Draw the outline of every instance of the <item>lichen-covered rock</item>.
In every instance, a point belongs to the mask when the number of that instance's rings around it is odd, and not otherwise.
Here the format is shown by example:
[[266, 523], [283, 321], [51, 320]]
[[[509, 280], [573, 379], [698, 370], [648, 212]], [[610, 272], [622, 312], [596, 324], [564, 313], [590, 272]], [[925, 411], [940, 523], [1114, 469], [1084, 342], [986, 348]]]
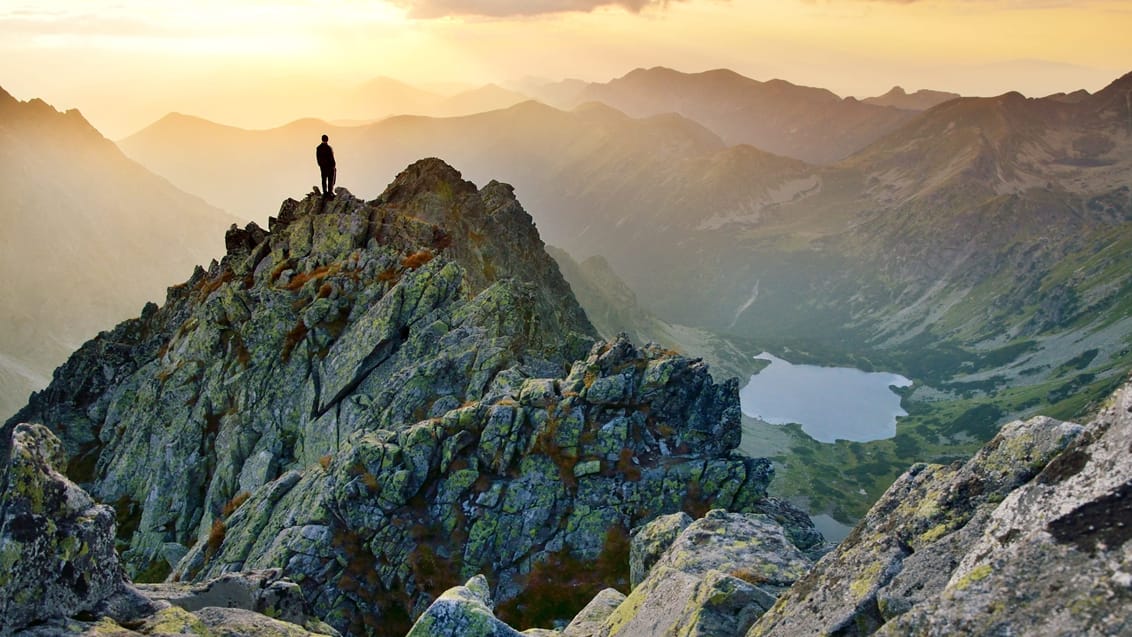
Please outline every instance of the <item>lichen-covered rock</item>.
[[[773, 605], [778, 594], [804, 574], [812, 564], [805, 554], [788, 539], [783, 528], [765, 515], [732, 513], [716, 509], [682, 529], [648, 571], [648, 575], [610, 615], [594, 634], [602, 637], [648, 635], [699, 636], [740, 635], [764, 612]], [[664, 536], [667, 529], [678, 528], [683, 520], [670, 516], [642, 533]]]
[[[297, 585], [316, 615], [345, 633], [403, 633], [441, 592], [477, 573], [487, 573], [502, 616], [522, 627], [547, 619], [566, 621], [600, 588], [627, 585], [627, 531], [655, 516], [716, 506], [751, 511], [764, 499], [772, 465], [732, 454], [740, 438], [737, 383], [714, 383], [704, 363], [620, 339], [594, 345], [595, 333], [509, 186], [494, 182], [478, 189], [441, 161], [430, 158], [411, 165], [374, 201], [362, 202], [341, 188], [334, 199], [286, 200], [265, 231], [254, 226], [229, 232], [226, 256], [170, 290], [166, 301], [84, 345], [20, 414], [49, 423], [63, 438], [71, 474], [118, 512], [123, 565], [135, 580], [201, 582], [233, 572], [276, 568]], [[578, 598], [553, 609], [543, 600], [560, 600], [568, 593]]]
[[752, 628], [748, 635], [842, 634], [846, 635], [1000, 635], [1103, 635], [1128, 633], [1132, 597], [1120, 573], [1129, 573], [1132, 553], [1123, 543], [1130, 514], [1115, 503], [1129, 501], [1122, 495], [1132, 477], [1130, 395], [1127, 387], [1118, 394], [1117, 404], [1087, 428], [1042, 417], [1004, 426], [998, 435], [964, 465], [916, 465], [895, 482], [848, 538], [791, 589]]
[[96, 504], [87, 493], [58, 472], [64, 461], [61, 441], [42, 425], [19, 424], [14, 428], [0, 482], [0, 635], [144, 634], [305, 636], [311, 634], [337, 635], [334, 630], [309, 616], [299, 586], [280, 578], [277, 572], [229, 574], [218, 580], [194, 587], [174, 584], [137, 588], [125, 580], [114, 549], [114, 516], [111, 508]]
[[91, 610], [117, 590], [122, 582], [122, 573], [115, 551], [114, 515], [110, 508], [97, 504], [83, 491], [61, 473], [66, 461], [61, 442], [44, 425], [20, 424], [14, 427], [7, 457], [0, 471], [0, 634], [5, 634], [33, 623]]
[[562, 631], [562, 637], [591, 637], [597, 634], [602, 625], [626, 598], [624, 594], [612, 588], [606, 588], [599, 592], [571, 621]]
[[[506, 620], [533, 621], [546, 596], [593, 594], [610, 584], [627, 585], [628, 530], [661, 514], [714, 505], [749, 511], [761, 501], [771, 474], [767, 462], [725, 454], [687, 425], [708, 412], [723, 418], [737, 397], [712, 384], [703, 365], [654, 348], [636, 348], [624, 340], [599, 344], [565, 377], [551, 383], [509, 382], [490, 396], [396, 431], [357, 432], [344, 441], [342, 451], [300, 473], [290, 473], [260, 489], [226, 519], [219, 542], [194, 546], [178, 568], [183, 578], [215, 577], [227, 571], [277, 567], [300, 584], [317, 614], [346, 632], [365, 632], [365, 617], [388, 617], [393, 591], [409, 602], [406, 612], [419, 615], [446, 587], [482, 571], [493, 573], [492, 594], [506, 604]], [[684, 374], [651, 388], [648, 401], [640, 393], [623, 397], [623, 405], [594, 404], [572, 388], [615, 374], [639, 385], [644, 370], [660, 359]], [[524, 390], [561, 385], [563, 394], [543, 407], [521, 403]], [[622, 432], [613, 454], [602, 432]], [[585, 601], [558, 619], [567, 621]]]
[[650, 569], [671, 545], [684, 529], [694, 521], [687, 513], [679, 512], [672, 514], [658, 517], [647, 524], [632, 530], [631, 535], [630, 560], [630, 585], [634, 588], [647, 576]]
[[300, 588], [296, 583], [283, 579], [278, 569], [257, 572], [227, 573], [213, 580], [197, 584], [183, 583], [144, 584], [137, 585], [137, 589], [149, 599], [174, 605], [192, 612], [208, 607], [237, 608], [252, 611], [294, 624], [305, 625], [313, 619], [310, 615]]
[[1007, 495], [983, 523], [982, 533], [965, 541], [961, 559], [939, 591], [885, 624], [877, 634], [890, 636], [905, 635], [1132, 635], [1132, 521], [1132, 386], [1127, 386], [1117, 394], [1114, 405], [1103, 412], [1068, 448], [1052, 459], [1036, 477]]
[[481, 574], [470, 579], [465, 585], [455, 587], [446, 591], [434, 602], [428, 608], [412, 627], [406, 637], [447, 637], [457, 635], [468, 637], [521, 637], [520, 633], [495, 617], [493, 611], [493, 604], [487, 582]]

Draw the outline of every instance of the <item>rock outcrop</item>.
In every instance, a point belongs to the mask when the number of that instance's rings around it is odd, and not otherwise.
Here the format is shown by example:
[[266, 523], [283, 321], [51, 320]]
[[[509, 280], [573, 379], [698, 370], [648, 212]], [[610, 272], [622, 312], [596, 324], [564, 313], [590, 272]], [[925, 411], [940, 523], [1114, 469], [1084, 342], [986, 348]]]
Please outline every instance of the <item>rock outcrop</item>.
[[[759, 616], [773, 605], [777, 596], [808, 571], [812, 562], [786, 535], [782, 526], [766, 515], [731, 513], [717, 508], [683, 528], [649, 569], [646, 577], [609, 616], [595, 634], [604, 637], [646, 635], [716, 636], [742, 634]], [[658, 520], [650, 525], [660, 527], [659, 533], [646, 527], [636, 534], [636, 539], [656, 547], [655, 538], [667, 536], [673, 526], [670, 518]]]
[[[45, 423], [61, 436], [70, 475], [117, 511], [122, 564], [134, 580], [204, 582], [232, 572], [275, 570], [297, 584], [316, 616], [349, 634], [400, 634], [446, 589], [483, 573], [503, 619], [522, 626], [569, 620], [599, 589], [628, 584], [628, 531], [660, 515], [682, 511], [700, 515], [712, 506], [741, 512], [780, 507], [764, 497], [771, 473], [770, 462], [732, 455], [740, 439], [737, 384], [714, 382], [704, 364], [654, 346], [637, 348], [624, 338], [595, 344], [596, 335], [509, 186], [493, 182], [479, 189], [435, 158], [410, 165], [377, 200], [366, 203], [340, 188], [334, 197], [287, 200], [265, 230], [253, 224], [228, 230], [226, 258], [170, 290], [166, 302], [85, 344], [16, 418]], [[792, 538], [817, 536], [807, 518], [795, 511], [785, 517]]]
[[1009, 424], [967, 463], [949, 466], [916, 465], [898, 479], [847, 539], [792, 588], [752, 628], [748, 636], [814, 634], [859, 635], [1132, 635], [1132, 534], [1132, 384], [1119, 391], [1108, 408], [1086, 427], [1041, 417]]
[[0, 634], [61, 615], [67, 616], [90, 610], [116, 592], [122, 580], [122, 573], [114, 548], [115, 529], [113, 511], [108, 507], [96, 504], [85, 492], [60, 473], [66, 462], [61, 443], [45, 426], [21, 424], [14, 429], [9, 454], [0, 472]]
[[0, 635], [56, 636], [70, 634], [157, 635], [176, 634], [254, 634], [269, 637], [299, 637], [336, 634], [334, 630], [311, 617], [297, 585], [280, 577], [278, 572], [233, 574], [196, 586], [174, 584], [134, 587], [125, 577], [115, 550], [114, 514], [111, 508], [94, 502], [88, 494], [60, 473], [65, 463], [61, 441], [43, 425], [20, 424], [15, 426], [0, 481]]
[[[543, 629], [537, 633], [567, 637], [629, 637], [657, 635], [712, 637], [743, 634], [756, 618], [772, 606], [777, 596], [811, 567], [811, 560], [788, 539], [782, 526], [767, 515], [731, 513], [716, 508], [694, 522], [684, 512], [660, 517], [633, 531], [634, 564], [650, 563], [645, 579], [627, 596], [612, 588], [603, 589], [561, 630]], [[494, 615], [490, 594], [480, 575], [461, 586], [452, 588], [431, 605], [410, 631], [410, 636], [457, 635], [464, 637], [488, 637], [520, 634]]]
[[[574, 637], [625, 635], [798, 636], [1090, 635], [1132, 635], [1132, 435], [1132, 383], [1120, 390], [1097, 418], [1086, 427], [1042, 417], [1010, 423], [968, 462], [949, 465], [917, 465], [901, 476], [851, 535], [775, 600], [777, 594], [808, 567], [809, 560], [770, 516], [713, 510], [696, 522], [680, 514], [662, 516], [633, 532], [634, 574], [647, 567], [647, 574], [628, 596], [606, 588], [559, 635]], [[494, 634], [471, 630], [469, 636]]]

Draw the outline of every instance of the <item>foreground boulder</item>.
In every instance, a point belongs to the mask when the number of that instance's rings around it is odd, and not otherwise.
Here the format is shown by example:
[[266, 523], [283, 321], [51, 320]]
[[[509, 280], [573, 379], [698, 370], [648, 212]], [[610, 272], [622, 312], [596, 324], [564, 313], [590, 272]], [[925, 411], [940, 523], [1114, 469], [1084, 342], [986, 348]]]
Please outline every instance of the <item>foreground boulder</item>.
[[486, 580], [481, 574], [470, 579], [465, 585], [450, 589], [442, 594], [427, 610], [411, 629], [407, 637], [445, 637], [453, 635], [484, 637], [520, 637], [520, 633], [495, 617], [493, 611], [494, 606]]
[[[634, 554], [639, 555], [658, 548], [660, 552], [641, 583], [627, 597], [612, 588], [603, 589], [561, 631], [543, 630], [538, 633], [576, 637], [623, 637], [671, 635], [706, 637], [743, 634], [755, 619], [773, 604], [777, 595], [809, 569], [812, 561], [788, 538], [782, 526], [764, 514], [735, 514], [716, 508], [694, 522], [683, 512], [661, 517], [633, 531]], [[478, 575], [463, 586], [452, 588], [435, 601], [413, 627], [409, 637], [428, 637], [434, 635], [460, 635], [464, 637], [508, 637], [520, 634], [496, 617], [484, 577]], [[522, 634], [536, 634], [533, 629]]]
[[14, 428], [7, 458], [0, 468], [0, 626], [0, 634], [51, 618], [89, 611], [117, 591], [122, 581], [122, 573], [115, 551], [115, 530], [113, 510], [97, 503], [61, 473], [66, 462], [61, 443], [47, 428], [40, 425], [21, 424]]
[[1126, 386], [1087, 428], [1042, 417], [1009, 424], [967, 463], [948, 466], [918, 464], [898, 479], [845, 541], [792, 588], [751, 629], [748, 636], [816, 634], [859, 635], [1132, 635], [1132, 501], [1132, 387]]
[[[673, 539], [649, 570], [646, 577], [610, 615], [595, 634], [603, 637], [670, 634], [691, 636], [740, 635], [764, 612], [773, 605], [778, 595], [809, 570], [812, 562], [787, 536], [782, 526], [766, 515], [732, 513], [717, 509], [708, 512], [704, 518], [690, 523]], [[654, 544], [658, 534], [647, 527], [635, 535], [643, 543]], [[671, 518], [652, 523], [661, 529], [660, 536], [673, 527]]]
[[111, 508], [95, 503], [88, 494], [60, 473], [64, 460], [61, 441], [43, 425], [21, 423], [14, 427], [0, 483], [0, 635], [132, 634], [151, 635], [179, 634], [210, 635], [254, 634], [266, 637], [303, 637], [316, 634], [333, 635], [337, 632], [309, 616], [298, 586], [279, 577], [278, 572], [234, 574], [197, 586], [175, 584], [135, 587], [124, 577], [115, 548], [114, 515]]

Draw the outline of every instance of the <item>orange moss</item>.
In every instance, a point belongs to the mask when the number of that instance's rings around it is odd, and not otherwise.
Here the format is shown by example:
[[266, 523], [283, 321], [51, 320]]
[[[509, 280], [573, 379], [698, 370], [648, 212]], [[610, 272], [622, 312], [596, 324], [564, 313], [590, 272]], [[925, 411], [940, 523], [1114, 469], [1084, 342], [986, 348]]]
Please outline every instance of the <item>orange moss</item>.
[[707, 497], [703, 494], [701, 485], [698, 478], [690, 481], [683, 500], [683, 510], [689, 514], [693, 519], [701, 519], [712, 507], [711, 497]]
[[284, 259], [273, 267], [270, 277], [270, 281], [273, 283], [277, 280], [284, 270], [293, 267], [293, 261], [289, 259]]
[[453, 242], [452, 237], [441, 229], [434, 229], [434, 233], [433, 246], [437, 251], [445, 249], [451, 246]]
[[340, 556], [340, 562], [345, 564], [335, 583], [339, 589], [344, 591], [349, 597], [364, 600], [378, 607], [378, 613], [355, 613], [344, 633], [357, 635], [406, 634], [413, 624], [408, 612], [412, 601], [394, 584], [393, 590], [386, 590], [381, 580], [376, 558], [366, 545], [366, 540], [353, 532], [342, 531], [334, 534], [332, 544]]
[[222, 507], [221, 514], [224, 519], [228, 517], [245, 502], [247, 501], [251, 494], [245, 491], [242, 491], [238, 493]]
[[335, 287], [332, 283], [328, 282], [324, 282], [320, 287], [318, 291], [318, 298], [326, 298], [330, 296], [334, 291]]
[[376, 493], [380, 490], [380, 486], [375, 476], [367, 470], [365, 466], [359, 462], [354, 464], [350, 469], [351, 473], [360, 478], [362, 482], [371, 493]]
[[224, 522], [219, 519], [215, 519], [212, 524], [207, 542], [205, 553], [206, 562], [214, 556], [221, 546], [225, 538], [226, 532], [226, 527]]
[[556, 442], [559, 424], [556, 405], [552, 405], [547, 408], [548, 419], [532, 446], [533, 451], [547, 456], [557, 467], [561, 482], [570, 490], [575, 490], [577, 486], [577, 479], [573, 471], [578, 461], [577, 457], [566, 455]]
[[499, 618], [519, 630], [535, 627], [549, 627], [559, 620], [570, 621], [602, 588], [611, 587], [625, 591], [629, 590], [629, 535], [627, 530], [618, 525], [610, 528], [607, 532], [601, 553], [595, 561], [578, 559], [567, 549], [553, 554], [545, 561], [534, 564], [526, 577], [523, 591], [515, 598], [499, 604], [496, 609]]
[[417, 545], [407, 558], [407, 563], [412, 574], [414, 583], [422, 590], [437, 597], [446, 590], [463, 583], [459, 576], [460, 569], [455, 560], [441, 558], [430, 544], [421, 543]]
[[617, 471], [623, 475], [625, 480], [635, 482], [641, 480], [641, 471], [639, 466], [633, 462], [633, 450], [627, 447], [622, 449], [619, 456], [616, 467]]
[[423, 249], [402, 258], [401, 264], [404, 269], [416, 269], [426, 264], [433, 259], [435, 255], [431, 250]]
[[214, 279], [202, 281], [199, 285], [200, 297], [201, 299], [205, 298], [218, 289], [225, 283], [230, 282], [233, 278], [233, 273], [229, 270], [225, 270], [221, 275]]
[[304, 323], [300, 320], [296, 325], [286, 336], [283, 343], [281, 355], [284, 362], [289, 362], [293, 349], [306, 337], [308, 330]]
[[597, 373], [593, 370], [589, 370], [585, 372], [583, 378], [583, 382], [584, 386], [588, 389], [593, 383], [597, 378]]
[[748, 568], [742, 567], [730, 571], [730, 575], [754, 585], [760, 585], [764, 584], [768, 581], [767, 578], [757, 571]]
[[333, 265], [321, 266], [308, 273], [301, 273], [294, 275], [285, 288], [290, 291], [296, 291], [302, 288], [308, 281], [316, 281], [335, 274], [340, 270], [340, 264], [331, 264]]
[[332, 459], [331, 455], [327, 454], [322, 456], [319, 460], [319, 464], [324, 470], [328, 471], [331, 464]]

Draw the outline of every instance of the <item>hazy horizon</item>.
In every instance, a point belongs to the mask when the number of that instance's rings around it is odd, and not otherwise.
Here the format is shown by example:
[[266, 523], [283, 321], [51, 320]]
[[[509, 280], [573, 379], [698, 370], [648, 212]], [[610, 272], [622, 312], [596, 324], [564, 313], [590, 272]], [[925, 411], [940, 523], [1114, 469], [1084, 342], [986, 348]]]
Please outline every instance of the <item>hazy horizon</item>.
[[725, 67], [758, 80], [781, 79], [860, 98], [879, 95], [898, 84], [910, 92], [930, 88], [978, 97], [1015, 90], [1032, 97], [1081, 89], [1095, 91], [1132, 68], [1132, 7], [1125, 1], [1080, 2], [993, 0], [978, 3], [935, 0], [908, 2], [856, 0], [678, 0], [564, 0], [536, 3], [466, 0], [410, 0], [316, 3], [303, 0], [194, 3], [193, 8], [131, 0], [93, 2], [49, 1], [16, 3], [0, 11], [0, 85], [20, 100], [41, 98], [60, 109], [78, 108], [107, 137], [120, 140], [174, 110], [243, 128], [270, 128], [301, 117], [342, 118], [342, 114], [318, 111], [330, 96], [345, 103], [361, 83], [387, 76], [421, 89], [447, 91], [493, 83], [509, 87], [528, 77], [606, 82], [639, 67], [663, 66], [690, 73]]

